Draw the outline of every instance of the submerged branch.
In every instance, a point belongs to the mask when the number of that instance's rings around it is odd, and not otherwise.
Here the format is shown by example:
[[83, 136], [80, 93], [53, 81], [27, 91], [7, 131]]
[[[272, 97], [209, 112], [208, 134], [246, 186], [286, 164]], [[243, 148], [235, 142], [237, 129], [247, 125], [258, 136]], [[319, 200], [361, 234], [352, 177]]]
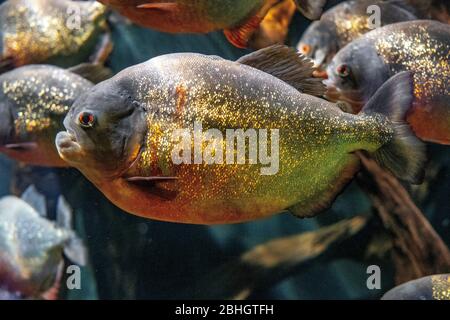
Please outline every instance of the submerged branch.
[[393, 242], [392, 258], [396, 269], [396, 283], [399, 284], [433, 274], [450, 273], [450, 253], [449, 249], [418, 207], [414, 203], [408, 193], [399, 181], [389, 172], [381, 167], [373, 160], [362, 153], [358, 153], [364, 167], [362, 175], [358, 179], [361, 186], [370, 197], [374, 206], [386, 229], [391, 235]]

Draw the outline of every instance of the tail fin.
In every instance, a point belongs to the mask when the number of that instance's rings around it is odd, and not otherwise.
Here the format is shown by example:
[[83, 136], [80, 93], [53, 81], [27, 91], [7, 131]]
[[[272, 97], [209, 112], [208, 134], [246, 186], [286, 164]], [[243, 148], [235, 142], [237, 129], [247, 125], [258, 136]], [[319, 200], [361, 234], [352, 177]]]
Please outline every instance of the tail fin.
[[362, 111], [365, 114], [381, 114], [387, 117], [393, 125], [394, 133], [394, 138], [375, 152], [372, 155], [377, 162], [388, 169], [399, 178], [414, 184], [420, 183], [423, 178], [424, 173], [423, 168], [426, 160], [425, 151], [425, 146], [414, 134], [406, 122], [406, 115], [412, 106], [414, 98], [414, 82], [412, 72], [402, 72], [393, 77], [382, 86], [369, 101]]
[[73, 214], [72, 210], [67, 202], [63, 196], [58, 197], [57, 210], [57, 220], [56, 222], [57, 226], [73, 232], [72, 236], [66, 245], [64, 249], [64, 254], [71, 262], [75, 263], [80, 266], [85, 266], [87, 262], [87, 251], [84, 245], [82, 240], [76, 236], [75, 232], [72, 230], [73, 226]]

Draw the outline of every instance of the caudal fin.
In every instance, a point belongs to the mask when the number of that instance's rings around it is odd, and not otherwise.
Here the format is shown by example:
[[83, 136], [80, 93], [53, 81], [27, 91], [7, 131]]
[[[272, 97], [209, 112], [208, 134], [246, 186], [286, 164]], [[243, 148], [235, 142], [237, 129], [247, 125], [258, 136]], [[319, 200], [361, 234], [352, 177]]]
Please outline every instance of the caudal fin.
[[425, 153], [425, 146], [414, 134], [406, 121], [407, 112], [411, 109], [414, 99], [414, 85], [413, 74], [410, 72], [402, 72], [393, 77], [382, 86], [369, 101], [362, 111], [363, 113], [368, 115], [381, 114], [387, 117], [393, 126], [394, 134], [394, 138], [371, 155], [379, 164], [388, 169], [399, 178], [411, 183], [420, 183], [423, 178], [426, 158]]
[[[76, 236], [74, 230], [72, 236], [68, 242], [65, 246], [64, 251], [65, 256], [72, 262], [80, 266], [85, 266], [87, 262], [87, 251], [84, 245], [82, 240]], [[58, 197], [57, 210], [57, 219], [56, 223], [58, 227], [68, 230], [72, 231], [73, 225], [73, 220], [72, 222], [73, 214], [71, 208], [63, 196]]]

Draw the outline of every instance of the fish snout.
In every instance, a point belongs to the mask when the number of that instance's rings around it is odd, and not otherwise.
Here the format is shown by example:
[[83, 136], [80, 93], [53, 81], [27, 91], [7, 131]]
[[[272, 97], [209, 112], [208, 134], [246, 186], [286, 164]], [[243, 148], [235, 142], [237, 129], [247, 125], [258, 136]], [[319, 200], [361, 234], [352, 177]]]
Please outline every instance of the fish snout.
[[72, 162], [76, 161], [82, 157], [82, 149], [80, 145], [77, 141], [74, 135], [66, 131], [62, 131], [57, 134], [55, 142], [56, 147], [60, 156], [63, 160], [68, 162]]

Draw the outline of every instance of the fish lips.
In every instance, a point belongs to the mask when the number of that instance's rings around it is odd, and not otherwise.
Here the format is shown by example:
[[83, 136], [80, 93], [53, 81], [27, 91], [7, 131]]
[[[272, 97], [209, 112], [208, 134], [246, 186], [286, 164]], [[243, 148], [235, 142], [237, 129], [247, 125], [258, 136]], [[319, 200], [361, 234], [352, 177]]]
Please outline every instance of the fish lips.
[[75, 163], [80, 162], [83, 152], [81, 146], [77, 141], [75, 134], [68, 131], [62, 131], [57, 134], [55, 142], [56, 143], [56, 147], [61, 158], [65, 161], [69, 163]]

